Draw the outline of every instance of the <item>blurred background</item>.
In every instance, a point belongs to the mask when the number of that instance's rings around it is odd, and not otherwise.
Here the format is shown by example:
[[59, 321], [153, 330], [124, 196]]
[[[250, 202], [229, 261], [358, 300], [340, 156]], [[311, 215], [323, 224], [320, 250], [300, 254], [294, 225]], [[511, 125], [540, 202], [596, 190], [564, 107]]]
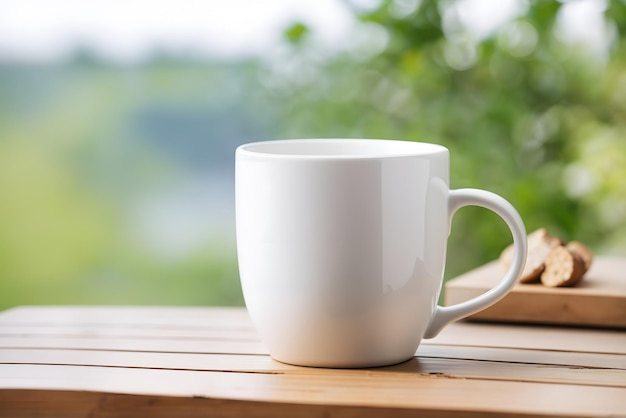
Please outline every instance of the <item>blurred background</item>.
[[[234, 149], [241, 143], [266, 139], [312, 137], [370, 137], [435, 142], [451, 148], [452, 188], [479, 187], [501, 194], [518, 208], [530, 232], [542, 226], [565, 239], [580, 239], [598, 253], [626, 255], [626, 4], [623, 0], [526, 1], [454, 0], [358, 0], [288, 1], [119, 0], [88, 2], [77, 0], [0, 0], [0, 309], [22, 304], [101, 304], [242, 305], [236, 261], [234, 214]], [[449, 245], [447, 279], [495, 258], [511, 240], [505, 226], [494, 214], [470, 207], [456, 215]]]

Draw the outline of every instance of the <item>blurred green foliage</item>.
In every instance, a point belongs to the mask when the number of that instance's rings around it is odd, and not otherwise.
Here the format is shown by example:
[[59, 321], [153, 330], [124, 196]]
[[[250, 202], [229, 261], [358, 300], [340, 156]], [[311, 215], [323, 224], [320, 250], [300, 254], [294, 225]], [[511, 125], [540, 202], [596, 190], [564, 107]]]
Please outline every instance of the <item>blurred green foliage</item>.
[[[423, 0], [414, 10], [398, 12], [398, 5], [408, 2], [384, 1], [373, 10], [354, 9], [372, 37], [364, 50], [337, 55], [330, 59], [319, 59], [319, 52], [301, 43], [293, 45], [292, 68], [283, 70], [283, 80], [274, 91], [283, 105], [284, 137], [365, 137], [398, 139], [441, 143], [451, 150], [451, 186], [484, 188], [503, 195], [520, 211], [529, 232], [542, 226], [567, 240], [577, 239], [604, 253], [626, 253], [626, 48], [626, 2], [610, 1], [605, 12], [605, 25], [614, 38], [607, 57], [561, 39], [556, 26], [563, 3], [555, 1], [528, 1], [526, 11], [484, 39], [478, 39], [460, 24], [454, 2]], [[455, 218], [449, 243], [448, 278], [498, 256], [511, 239], [505, 226], [497, 217], [481, 209], [471, 208], [460, 211]]]
[[[460, 24], [454, 1], [384, 1], [372, 9], [353, 8], [360, 23], [357, 36], [341, 52], [326, 51], [314, 42], [313, 31], [301, 22], [292, 23], [283, 33], [290, 46], [278, 61], [215, 62], [184, 57], [157, 58], [140, 65], [121, 67], [103, 63], [83, 51], [66, 63], [41, 65], [0, 62], [0, 309], [19, 304], [241, 304], [231, 214], [206, 213], [217, 218], [211, 228], [192, 227], [206, 206], [193, 199], [204, 193], [184, 185], [206, 182], [206, 189], [225, 187], [222, 198], [232, 200], [233, 149], [240, 143], [280, 137], [365, 137], [437, 142], [451, 149], [452, 188], [477, 187], [500, 193], [517, 207], [530, 230], [545, 226], [555, 234], [587, 243], [597, 252], [626, 254], [626, 45], [626, 2], [607, 2], [606, 26], [614, 38], [605, 56], [561, 39], [556, 27], [563, 4], [555, 1], [528, 1], [526, 11], [485, 38], [477, 38]], [[447, 278], [494, 258], [511, 241], [503, 222], [483, 209], [467, 208], [456, 214], [449, 245]], [[150, 196], [177, 195], [189, 203], [180, 217], [190, 219], [193, 244], [177, 251], [177, 225], [169, 226], [167, 215], [156, 236], [136, 230], [149, 217], [145, 210], [161, 204]], [[172, 251], [154, 246], [172, 243]], [[195, 210], [196, 218], [185, 215], [187, 209]], [[221, 176], [217, 186], [207, 180]]]
[[[193, 196], [231, 185], [232, 155], [237, 140], [260, 138], [264, 129], [261, 113], [249, 109], [255, 106], [253, 88], [248, 94], [245, 83], [254, 81], [255, 65], [245, 63], [212, 65], [190, 61], [158, 60], [134, 68], [121, 68], [97, 62], [87, 55], [81, 55], [62, 65], [5, 64], [0, 67], [0, 291], [0, 309], [19, 304], [242, 304], [235, 254], [234, 228], [228, 216], [216, 220], [205, 233], [181, 251], [168, 254], [169, 243], [181, 239], [175, 226], [138, 228], [160, 200], [152, 197], [171, 194], [181, 198], [195, 215], [211, 205]], [[165, 209], [164, 224], [185, 215], [188, 208], [174, 207]], [[184, 185], [196, 178], [202, 187], [185, 192]], [[220, 215], [219, 208], [199, 214], [203, 218]], [[215, 186], [207, 180], [217, 176], [225, 178]]]

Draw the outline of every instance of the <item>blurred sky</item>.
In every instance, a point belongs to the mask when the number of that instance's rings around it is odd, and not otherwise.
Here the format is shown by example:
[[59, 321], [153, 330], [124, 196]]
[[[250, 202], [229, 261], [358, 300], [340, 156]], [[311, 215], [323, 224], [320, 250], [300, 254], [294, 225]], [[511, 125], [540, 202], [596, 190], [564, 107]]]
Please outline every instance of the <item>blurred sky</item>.
[[184, 51], [194, 54], [205, 54], [228, 57], [261, 52], [279, 41], [281, 34], [280, 29], [295, 20], [305, 21], [314, 27], [323, 27], [318, 32], [325, 41], [333, 41], [346, 35], [351, 18], [345, 6], [337, 0], [322, 0], [311, 2], [284, 0], [255, 1], [251, 0], [121, 0], [99, 1], [69, 0], [2, 0], [0, 4], [0, 55], [7, 57], [40, 60], [61, 58], [71, 52], [72, 48], [80, 45], [92, 48], [104, 57], [120, 61], [135, 61], [148, 55], [156, 48], [177, 52]]
[[[280, 44], [281, 30], [294, 21], [301, 21], [311, 28], [316, 41], [328, 47], [340, 48], [350, 42], [350, 37], [358, 36], [353, 14], [349, 12], [347, 2], [362, 8], [375, 7], [379, 0], [319, 0], [314, 2], [299, 0], [120, 0], [98, 1], [70, 0], [0, 0], [0, 61], [47, 61], [65, 58], [78, 48], [85, 48], [110, 61], [125, 64], [132, 64], [148, 57], [156, 51], [173, 53], [177, 55], [195, 55], [222, 58], [238, 58], [243, 56], [263, 54]], [[525, 0], [460, 0], [441, 2], [455, 5], [454, 10], [462, 24], [478, 38], [484, 37], [500, 25], [524, 12]], [[561, 33], [569, 40], [585, 42], [601, 53], [609, 35], [602, 25], [602, 12], [606, 5], [606, 0], [575, 0], [568, 2], [561, 15]], [[419, 0], [395, 0], [393, 8], [398, 14], [409, 13], [418, 5]]]

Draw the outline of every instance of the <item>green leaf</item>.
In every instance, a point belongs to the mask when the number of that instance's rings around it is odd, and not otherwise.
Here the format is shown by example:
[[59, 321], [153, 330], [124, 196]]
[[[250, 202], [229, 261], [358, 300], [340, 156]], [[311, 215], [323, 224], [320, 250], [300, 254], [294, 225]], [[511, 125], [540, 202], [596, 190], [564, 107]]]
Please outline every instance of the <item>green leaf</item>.
[[308, 27], [304, 24], [300, 22], [295, 22], [284, 31], [284, 36], [289, 42], [293, 44], [297, 44], [301, 43], [303, 39], [307, 36], [310, 31]]

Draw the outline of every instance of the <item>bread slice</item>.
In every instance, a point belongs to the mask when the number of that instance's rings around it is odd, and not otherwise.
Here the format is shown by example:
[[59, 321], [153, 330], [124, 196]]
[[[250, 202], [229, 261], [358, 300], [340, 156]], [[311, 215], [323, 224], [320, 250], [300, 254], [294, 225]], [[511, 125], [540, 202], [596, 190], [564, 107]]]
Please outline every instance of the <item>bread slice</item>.
[[593, 261], [593, 255], [591, 251], [585, 246], [581, 243], [577, 241], [572, 241], [566, 244], [566, 248], [572, 252], [580, 256], [584, 262], [584, 269], [586, 273], [591, 266]]
[[[541, 228], [528, 235], [528, 253], [526, 262], [520, 279], [520, 283], [527, 283], [539, 281], [540, 277], [544, 270], [546, 260], [553, 248], [564, 245], [560, 238], [550, 235], [545, 228]], [[501, 253], [500, 259], [505, 268], [509, 268], [512, 262], [514, 250], [512, 244]]]
[[545, 269], [540, 277], [542, 284], [551, 287], [561, 287], [572, 286], [578, 283], [582, 278], [585, 272], [585, 263], [582, 257], [575, 252], [570, 250], [565, 246], [558, 246], [551, 251], [545, 262]]

